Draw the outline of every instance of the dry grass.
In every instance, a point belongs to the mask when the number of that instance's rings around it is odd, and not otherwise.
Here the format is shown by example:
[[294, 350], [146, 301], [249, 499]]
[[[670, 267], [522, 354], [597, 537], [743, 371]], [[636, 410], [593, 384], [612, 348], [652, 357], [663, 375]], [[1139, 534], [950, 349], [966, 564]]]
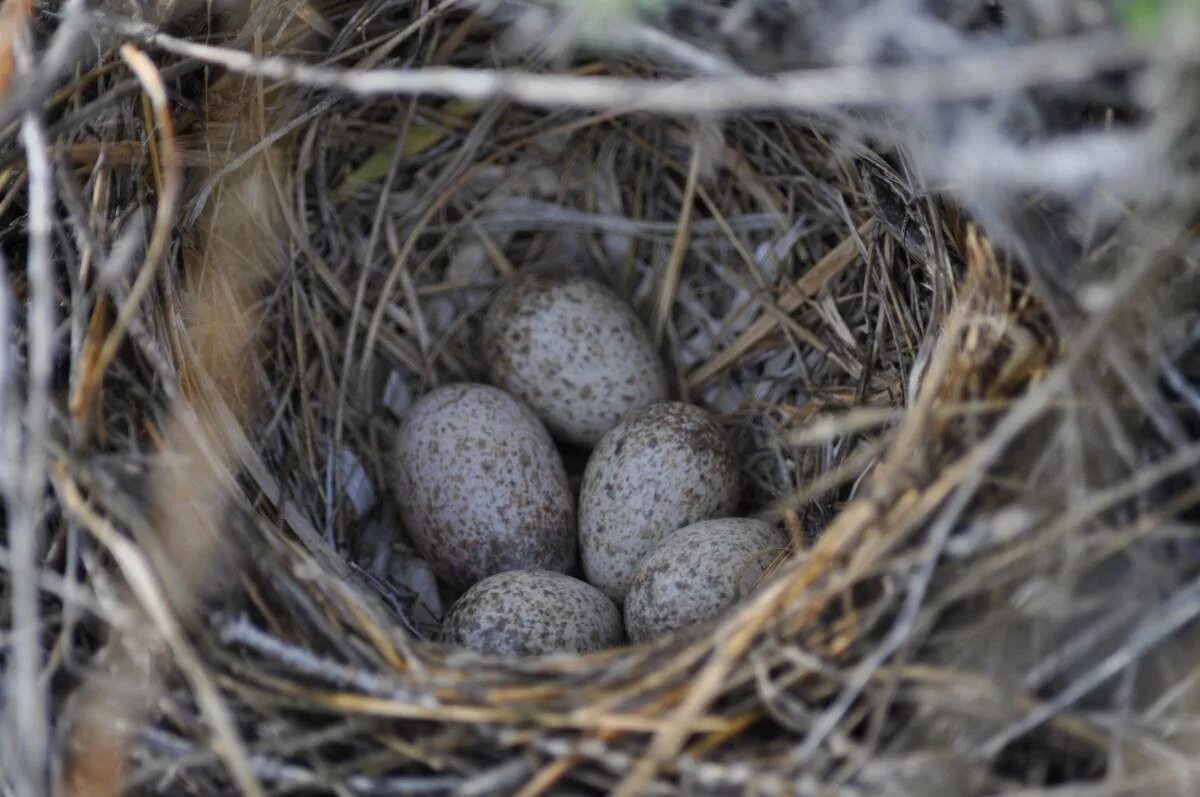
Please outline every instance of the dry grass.
[[[1047, 21], [1012, 3], [1013, 49], [971, 51], [947, 67], [903, 48], [928, 39], [928, 17], [897, 27], [867, 4], [848, 16], [859, 48], [885, 28], [901, 43], [899, 62], [838, 62], [828, 41], [789, 51], [811, 29], [694, 2], [663, 18], [606, 20], [608, 38], [578, 52], [560, 47], [597, 28], [533, 4], [505, 4], [490, 18], [465, 3], [337, 3], [291, 17], [270, 3], [238, 35], [205, 37], [198, 17], [160, 34], [112, 4], [95, 15], [76, 3], [28, 16], [11, 0], [0, 9], [1, 110], [0, 433], [0, 658], [6, 672], [0, 794], [104, 793], [569, 794], [1187, 794], [1196, 791], [1197, 674], [1200, 369], [1196, 362], [1196, 67], [1187, 16], [1152, 47], [1111, 25]], [[390, 442], [409, 401], [435, 384], [484, 376], [475, 336], [490, 294], [517, 270], [542, 266], [589, 271], [613, 285], [648, 320], [683, 396], [717, 412], [739, 443], [747, 485], [744, 510], [784, 523], [795, 547], [753, 599], [704, 633], [586, 656], [502, 662], [432, 643], [442, 605], [404, 541], [388, 491]], [[82, 45], [86, 29], [102, 31], [100, 53]], [[772, 24], [797, 26], [772, 49]], [[756, 70], [806, 68], [774, 81]], [[961, 36], [977, 20], [940, 21]], [[584, 455], [566, 452], [577, 478]]]

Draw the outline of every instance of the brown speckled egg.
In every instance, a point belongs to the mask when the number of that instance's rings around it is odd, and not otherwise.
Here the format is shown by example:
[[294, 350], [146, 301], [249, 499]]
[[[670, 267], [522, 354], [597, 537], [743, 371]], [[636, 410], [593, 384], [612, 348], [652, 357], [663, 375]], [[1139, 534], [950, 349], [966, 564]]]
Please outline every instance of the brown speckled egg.
[[725, 518], [699, 522], [675, 531], [637, 565], [625, 601], [624, 616], [631, 641], [639, 643], [652, 640], [716, 617], [754, 589], [765, 570], [789, 542], [785, 534], [758, 520], [738, 518]]
[[527, 402], [558, 438], [590, 448], [627, 413], [668, 397], [666, 372], [642, 323], [630, 307], [600, 283], [581, 276], [532, 274], [516, 278], [495, 297], [483, 325], [483, 346], [493, 382]]
[[622, 640], [621, 614], [611, 600], [594, 587], [564, 574], [542, 570], [523, 570], [501, 573], [487, 578], [468, 590], [452, 607], [443, 624], [442, 640], [483, 653], [526, 656], [561, 652], [587, 653], [618, 645]]
[[579, 506], [581, 553], [586, 579], [616, 600], [623, 600], [635, 565], [668, 534], [691, 523], [733, 513], [739, 496], [739, 469], [735, 455], [720, 425], [699, 407], [676, 402], [661, 402], [630, 414], [602, 438], [585, 467]]
[[429, 561], [436, 574], [453, 587], [463, 589], [492, 574], [508, 570], [531, 568], [565, 571], [572, 567], [576, 551], [573, 502], [562, 460], [547, 431], [529, 408], [502, 390], [490, 386], [466, 383], [436, 388], [415, 403], [399, 429], [396, 451], [395, 493], [403, 521], [421, 555]]

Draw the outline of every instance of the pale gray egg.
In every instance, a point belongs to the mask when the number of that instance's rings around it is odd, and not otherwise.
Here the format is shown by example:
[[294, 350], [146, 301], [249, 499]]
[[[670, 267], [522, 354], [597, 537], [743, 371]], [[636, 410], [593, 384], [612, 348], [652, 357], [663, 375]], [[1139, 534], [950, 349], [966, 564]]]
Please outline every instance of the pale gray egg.
[[693, 522], [731, 514], [737, 506], [740, 482], [738, 462], [724, 432], [714, 418], [698, 407], [676, 402], [661, 402], [630, 414], [602, 438], [587, 463], [582, 482], [579, 511], [581, 555], [586, 579], [617, 601], [623, 600], [635, 565], [668, 534]]
[[700, 624], [718, 616], [755, 588], [765, 570], [788, 544], [786, 534], [761, 521], [741, 518], [724, 518], [699, 522], [675, 531], [636, 565], [623, 610], [630, 640], [639, 643], [659, 638], [677, 630]]
[[561, 573], [542, 570], [521, 570], [493, 575], [472, 587], [452, 607], [443, 624], [442, 640], [483, 653], [526, 656], [562, 652], [587, 653], [619, 645], [623, 636], [619, 609], [611, 600], [593, 586]]
[[590, 448], [627, 413], [667, 398], [668, 384], [664, 366], [641, 322], [630, 307], [599, 282], [582, 276], [533, 274], [517, 277], [496, 296], [483, 325], [483, 346], [493, 382], [527, 402], [558, 438]]
[[421, 398], [412, 408], [399, 429], [396, 450], [395, 494], [402, 519], [420, 553], [446, 583], [461, 590], [492, 574], [515, 569], [540, 568], [565, 572], [573, 566], [576, 553], [574, 506], [562, 460], [549, 434], [528, 406], [496, 387], [462, 382], [438, 388]]

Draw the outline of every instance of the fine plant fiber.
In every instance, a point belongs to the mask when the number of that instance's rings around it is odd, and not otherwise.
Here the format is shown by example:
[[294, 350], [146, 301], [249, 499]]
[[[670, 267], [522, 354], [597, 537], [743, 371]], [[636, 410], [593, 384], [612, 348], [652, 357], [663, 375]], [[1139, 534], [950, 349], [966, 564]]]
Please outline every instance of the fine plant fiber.
[[[0, 20], [0, 794], [505, 794], [1186, 795], [1200, 792], [1200, 514], [1200, 244], [1200, 12], [1191, 0], [491, 0], [3, 2]], [[793, 543], [759, 591], [719, 622], [657, 643], [588, 655], [503, 661], [441, 646], [435, 636], [448, 599], [402, 532], [390, 487], [394, 431], [415, 397], [440, 383], [487, 378], [477, 338], [489, 297], [517, 272], [543, 268], [592, 274], [633, 304], [659, 343], [677, 395], [715, 413], [737, 443], [746, 486], [740, 511], [782, 524]], [[585, 455], [566, 452], [576, 480]]]

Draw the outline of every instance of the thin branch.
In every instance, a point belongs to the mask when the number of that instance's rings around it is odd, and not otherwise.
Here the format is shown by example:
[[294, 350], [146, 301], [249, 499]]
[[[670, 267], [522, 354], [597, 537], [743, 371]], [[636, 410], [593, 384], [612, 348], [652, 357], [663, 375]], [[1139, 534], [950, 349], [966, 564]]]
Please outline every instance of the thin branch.
[[854, 106], [894, 107], [914, 103], [992, 96], [1031, 87], [1082, 80], [1102, 73], [1144, 65], [1151, 57], [1143, 45], [1110, 33], [1068, 37], [992, 52], [972, 53], [937, 63], [886, 67], [847, 66], [782, 73], [769, 77], [730, 75], [679, 80], [662, 80], [533, 73], [515, 70], [473, 69], [442, 67], [364, 70], [313, 66], [281, 57], [257, 58], [250, 53], [183, 40], [113, 15], [97, 14], [103, 26], [174, 54], [214, 64], [236, 73], [320, 89], [341, 90], [360, 96], [421, 94], [475, 100], [503, 98], [532, 106], [684, 114], [775, 108], [817, 110]]
[[[49, 743], [46, 698], [39, 676], [41, 661], [38, 558], [47, 460], [46, 445], [49, 429], [49, 404], [54, 351], [56, 290], [51, 259], [53, 180], [47, 145], [39, 117], [31, 113], [25, 116], [20, 129], [29, 171], [28, 255], [27, 270], [30, 288], [27, 316], [29, 339], [28, 365], [29, 379], [23, 424], [24, 444], [17, 443], [20, 466], [4, 486], [9, 502], [8, 535], [11, 547], [12, 579], [13, 650], [6, 678], [11, 709], [9, 719], [18, 774], [17, 794], [37, 795], [43, 792]], [[5, 435], [21, 434], [11, 426]]]
[[243, 646], [295, 672], [337, 685], [354, 689], [361, 693], [400, 699], [431, 706], [437, 703], [435, 697], [386, 675], [355, 669], [320, 656], [267, 634], [245, 617], [240, 617], [222, 626], [219, 633], [223, 644]]

